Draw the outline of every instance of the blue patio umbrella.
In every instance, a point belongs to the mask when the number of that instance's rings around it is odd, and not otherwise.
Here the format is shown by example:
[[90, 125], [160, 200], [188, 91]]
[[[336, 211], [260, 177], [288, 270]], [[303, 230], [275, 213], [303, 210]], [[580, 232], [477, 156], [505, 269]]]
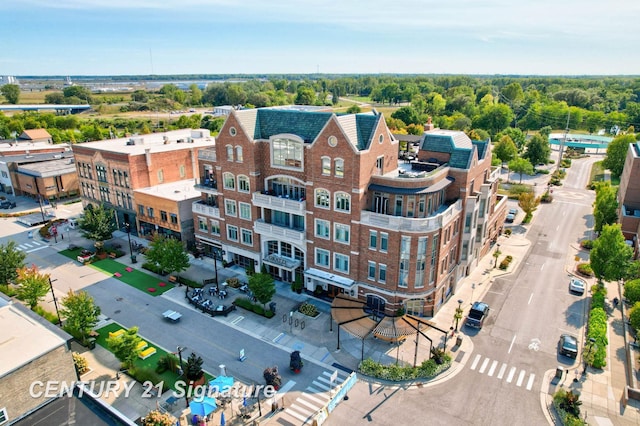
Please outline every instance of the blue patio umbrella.
[[227, 391], [233, 387], [234, 383], [234, 378], [229, 376], [219, 376], [209, 382], [210, 388], [216, 388], [218, 392], [222, 392]]
[[208, 415], [212, 412], [217, 408], [216, 400], [214, 398], [203, 396], [204, 397], [194, 399], [188, 403], [192, 414], [201, 416], [203, 417]]
[[226, 422], [224, 412], [222, 412], [221, 415], [220, 422], [221, 426], [225, 426]]

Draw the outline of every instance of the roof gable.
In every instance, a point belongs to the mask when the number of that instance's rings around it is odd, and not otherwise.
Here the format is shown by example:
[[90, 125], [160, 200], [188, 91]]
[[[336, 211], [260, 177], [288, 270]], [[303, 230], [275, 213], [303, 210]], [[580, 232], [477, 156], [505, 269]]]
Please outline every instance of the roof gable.
[[31, 129], [27, 130], [24, 130], [20, 136], [19, 135], [19, 139], [31, 140], [42, 139], [50, 139], [51, 135], [44, 129]]

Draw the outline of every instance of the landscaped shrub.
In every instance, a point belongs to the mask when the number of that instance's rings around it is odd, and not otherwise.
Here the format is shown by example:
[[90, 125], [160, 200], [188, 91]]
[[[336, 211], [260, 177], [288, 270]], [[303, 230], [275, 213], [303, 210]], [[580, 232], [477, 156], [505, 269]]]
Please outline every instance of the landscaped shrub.
[[636, 279], [626, 282], [624, 285], [624, 289], [623, 296], [631, 305], [635, 305], [635, 303], [640, 301], [640, 279]]
[[234, 304], [237, 306], [247, 310], [261, 315], [267, 318], [271, 318], [276, 315], [273, 311], [269, 310], [265, 311], [263, 307], [259, 304], [254, 303], [246, 297], [240, 297], [235, 299]]
[[605, 301], [606, 293], [602, 291], [597, 291], [592, 293], [591, 304], [591, 309], [597, 308], [601, 308], [604, 309], [605, 305]]
[[264, 309], [262, 306], [258, 305], [253, 305], [252, 309], [253, 311], [254, 312], [260, 315], [264, 315]]
[[230, 287], [235, 288], [239, 288], [241, 285], [240, 280], [237, 278], [233, 277], [226, 280], [227, 285]]
[[[586, 361], [595, 368], [603, 368], [606, 364], [606, 348], [608, 343], [607, 334], [607, 316], [603, 308], [597, 307], [590, 311], [588, 326], [588, 332], [587, 336], [589, 339], [593, 338], [595, 341], [592, 347], [583, 349]], [[589, 341], [587, 345], [592, 345]]]
[[175, 355], [167, 354], [162, 356], [158, 359], [157, 366], [155, 370], [156, 373], [161, 374], [167, 371], [176, 372], [179, 364], [179, 359]]
[[592, 277], [594, 275], [593, 270], [590, 264], [591, 263], [581, 263], [577, 265], [577, 270], [580, 274], [588, 277]]
[[513, 258], [511, 255], [507, 255], [505, 258], [505, 260], [509, 261], [507, 262], [512, 262]]
[[359, 370], [362, 374], [376, 378], [394, 381], [398, 381], [420, 379], [431, 379], [449, 368], [451, 364], [451, 357], [447, 354], [442, 355], [442, 363], [438, 365], [433, 358], [423, 361], [421, 365], [415, 368], [410, 366], [401, 366], [393, 364], [389, 365], [384, 365], [370, 359], [363, 360], [359, 366]]
[[509, 228], [505, 230], [504, 233], [505, 235], [510, 236], [512, 233], [512, 229]]
[[172, 426], [176, 424], [177, 420], [174, 416], [169, 413], [164, 413], [157, 410], [151, 410], [147, 415], [143, 417], [142, 426]]
[[565, 389], [559, 389], [553, 396], [553, 405], [562, 421], [563, 425], [568, 426], [572, 426], [585, 425], [586, 423], [580, 419], [580, 406], [582, 403], [579, 399], [579, 394], [564, 390]]
[[298, 309], [298, 311], [308, 316], [312, 317], [316, 317], [319, 313], [319, 312], [316, 306], [310, 303], [306, 302], [304, 302]]
[[181, 284], [186, 285], [193, 288], [202, 288], [203, 284], [199, 282], [183, 277], [179, 276], [177, 278], [177, 282]]
[[589, 250], [593, 248], [593, 244], [594, 240], [587, 239], [585, 240], [580, 241], [580, 246], [585, 249]]
[[513, 184], [509, 187], [508, 192], [508, 198], [511, 199], [519, 199], [520, 194], [525, 193], [532, 193], [534, 188], [530, 185], [520, 184]]
[[161, 268], [153, 263], [149, 262], [146, 262], [142, 264], [142, 268], [148, 270], [157, 274], [161, 275], [163, 271], [162, 272]]
[[162, 377], [152, 369], [147, 367], [138, 367], [133, 370], [129, 369], [128, 373], [135, 379], [139, 382], [142, 383], [149, 381], [155, 385], [163, 381]]
[[545, 175], [550, 173], [550, 171], [546, 169], [537, 169], [534, 171], [538, 174], [543, 174]]
[[58, 324], [58, 318], [56, 314], [48, 311], [45, 311], [42, 307], [38, 306], [36, 306], [33, 311], [47, 320], [53, 324]]
[[503, 270], [507, 270], [508, 266], [509, 266], [510, 262], [509, 262], [505, 259], [504, 259], [500, 262], [499, 267], [499, 269]]
[[640, 302], [636, 302], [630, 310], [629, 313], [629, 322], [633, 330], [637, 332], [640, 328]]
[[84, 374], [89, 371], [88, 363], [85, 357], [76, 352], [73, 352], [72, 355], [75, 368], [79, 376], [83, 375]]

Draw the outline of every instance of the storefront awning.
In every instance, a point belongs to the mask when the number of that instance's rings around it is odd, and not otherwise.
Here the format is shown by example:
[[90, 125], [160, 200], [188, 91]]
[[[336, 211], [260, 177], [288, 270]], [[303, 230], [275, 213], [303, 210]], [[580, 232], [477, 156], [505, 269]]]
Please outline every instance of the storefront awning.
[[298, 260], [293, 259], [280, 256], [275, 254], [271, 254], [263, 258], [263, 262], [272, 266], [280, 268], [291, 271], [293, 271], [300, 266], [301, 262]]
[[346, 289], [350, 289], [355, 284], [354, 280], [330, 273], [313, 268], [308, 268], [310, 269], [305, 270], [305, 276], [310, 276], [323, 282], [334, 285], [337, 285]]

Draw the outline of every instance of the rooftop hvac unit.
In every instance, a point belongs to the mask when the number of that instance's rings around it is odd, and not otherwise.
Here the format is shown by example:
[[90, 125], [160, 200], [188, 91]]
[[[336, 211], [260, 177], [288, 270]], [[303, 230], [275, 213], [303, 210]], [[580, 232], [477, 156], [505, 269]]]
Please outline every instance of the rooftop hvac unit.
[[175, 142], [180, 143], [184, 143], [184, 139], [177, 139], [177, 141]]

